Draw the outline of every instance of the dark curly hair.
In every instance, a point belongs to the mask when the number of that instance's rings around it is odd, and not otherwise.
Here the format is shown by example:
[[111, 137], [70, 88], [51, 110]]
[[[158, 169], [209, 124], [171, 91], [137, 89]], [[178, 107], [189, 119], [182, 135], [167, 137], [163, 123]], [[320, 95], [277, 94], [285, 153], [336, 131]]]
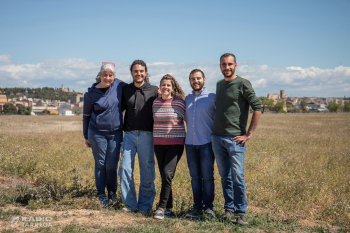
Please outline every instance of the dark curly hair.
[[147, 74], [144, 80], [146, 81], [144, 82], [149, 82], [149, 80], [150, 74], [149, 76], [148, 71], [146, 63], [142, 60], [136, 60], [131, 64], [130, 69], [130, 71], [131, 73], [134, 65], [139, 65], [145, 67], [145, 71]]

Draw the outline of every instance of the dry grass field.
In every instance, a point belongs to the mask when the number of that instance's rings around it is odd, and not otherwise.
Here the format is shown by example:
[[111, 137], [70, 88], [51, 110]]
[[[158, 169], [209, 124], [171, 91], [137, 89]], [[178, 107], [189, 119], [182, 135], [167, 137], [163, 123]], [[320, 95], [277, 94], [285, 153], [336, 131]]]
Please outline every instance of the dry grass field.
[[[183, 218], [192, 205], [192, 194], [188, 169], [185, 155], [180, 161], [173, 182], [173, 192], [175, 199], [175, 218], [160, 222], [155, 221], [149, 216], [145, 218], [139, 214], [130, 214], [125, 217], [135, 220], [132, 223], [120, 226], [91, 228], [86, 225], [72, 224], [64, 227], [50, 228], [50, 231], [79, 232], [101, 231], [106, 232], [161, 232], [171, 227], [173, 232], [210, 232], [215, 231], [228, 232], [283, 231], [350, 232], [350, 114], [325, 114], [263, 114], [253, 138], [247, 144], [245, 169], [248, 200], [248, 208], [247, 219], [251, 225], [247, 228], [241, 228], [230, 223], [222, 223], [217, 220], [188, 221]], [[6, 231], [11, 232], [10, 220], [13, 215], [22, 215], [25, 211], [63, 211], [85, 209], [99, 212], [108, 211], [122, 217], [120, 202], [112, 204], [105, 210], [101, 210], [95, 198], [94, 175], [93, 177], [94, 165], [91, 150], [85, 147], [82, 132], [82, 116], [67, 117], [61, 116], [0, 116], [0, 175], [27, 181], [16, 182], [15, 188], [0, 185], [0, 220], [0, 226], [9, 226]], [[215, 164], [215, 212], [219, 218], [223, 213], [223, 199], [220, 178]], [[156, 181], [157, 195], [154, 205], [154, 210], [158, 202], [158, 194], [160, 190], [160, 178], [156, 168]], [[135, 178], [138, 185], [139, 173], [136, 165]]]

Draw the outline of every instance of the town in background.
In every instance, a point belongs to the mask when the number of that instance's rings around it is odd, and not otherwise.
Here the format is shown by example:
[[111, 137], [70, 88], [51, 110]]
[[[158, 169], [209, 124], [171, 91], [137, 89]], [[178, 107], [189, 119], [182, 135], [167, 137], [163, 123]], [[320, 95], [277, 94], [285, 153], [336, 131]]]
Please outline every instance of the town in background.
[[[0, 88], [0, 114], [42, 115], [59, 115], [70, 116], [83, 113], [83, 93], [79, 93], [64, 87], [63, 83], [61, 88], [44, 87], [42, 88]], [[263, 104], [264, 112], [292, 113], [329, 112], [337, 112], [341, 111], [346, 112], [350, 112], [350, 97], [318, 97], [314, 96], [310, 97], [297, 97], [287, 96], [284, 90], [280, 90], [280, 94], [274, 93], [268, 93], [266, 97], [259, 97]]]

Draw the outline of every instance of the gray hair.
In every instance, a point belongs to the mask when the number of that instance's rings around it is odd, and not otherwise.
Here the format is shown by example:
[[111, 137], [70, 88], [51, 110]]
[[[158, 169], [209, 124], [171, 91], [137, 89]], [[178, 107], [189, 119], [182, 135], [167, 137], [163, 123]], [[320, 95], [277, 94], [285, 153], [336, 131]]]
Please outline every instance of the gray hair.
[[115, 77], [115, 73], [116, 71], [114, 65], [115, 64], [108, 63], [106, 64], [102, 64], [100, 71], [97, 75], [96, 78], [96, 82], [99, 83], [101, 82], [101, 80], [100, 73], [101, 75], [104, 71], [108, 70], [111, 70], [113, 73]]

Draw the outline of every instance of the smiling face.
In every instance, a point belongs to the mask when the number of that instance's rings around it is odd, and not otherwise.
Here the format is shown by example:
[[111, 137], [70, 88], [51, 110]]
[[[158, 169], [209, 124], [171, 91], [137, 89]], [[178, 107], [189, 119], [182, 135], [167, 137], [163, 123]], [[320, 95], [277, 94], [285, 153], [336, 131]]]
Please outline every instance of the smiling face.
[[190, 84], [192, 88], [195, 92], [199, 92], [203, 89], [206, 78], [202, 76], [201, 72], [197, 72], [190, 75], [190, 77], [189, 82], [190, 80]]
[[101, 85], [103, 89], [104, 88], [110, 87], [114, 80], [115, 76], [113, 72], [110, 70], [108, 69], [104, 71], [100, 74], [101, 81]]
[[234, 57], [230, 56], [226, 57], [223, 57], [220, 62], [220, 68], [222, 72], [223, 76], [224, 74], [225, 79], [231, 79], [235, 78], [235, 70], [237, 66], [237, 62], [236, 64]]
[[173, 90], [173, 88], [172, 84], [170, 80], [164, 79], [161, 83], [160, 90], [162, 95], [162, 99], [167, 99], [172, 98], [172, 94], [171, 94]]
[[132, 69], [131, 74], [133, 78], [134, 84], [139, 85], [137, 86], [141, 86], [143, 85], [145, 81], [145, 77], [147, 76], [147, 71], [146, 73], [145, 67], [138, 64], [137, 64], [132, 67]]

